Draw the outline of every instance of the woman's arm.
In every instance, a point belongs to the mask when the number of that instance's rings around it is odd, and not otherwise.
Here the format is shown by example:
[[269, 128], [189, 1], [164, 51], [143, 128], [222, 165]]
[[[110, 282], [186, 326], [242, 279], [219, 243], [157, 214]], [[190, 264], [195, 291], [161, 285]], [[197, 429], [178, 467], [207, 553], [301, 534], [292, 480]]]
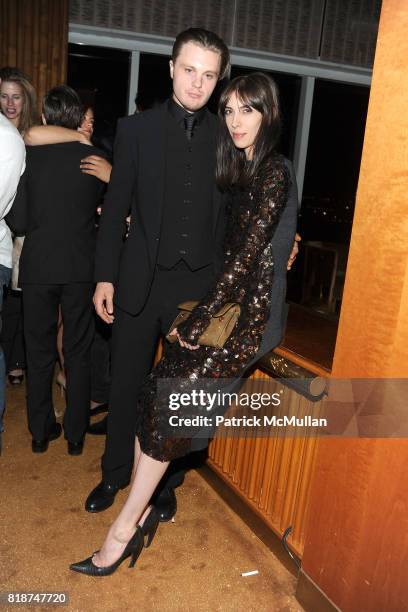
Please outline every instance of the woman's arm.
[[24, 137], [25, 144], [31, 146], [52, 144], [78, 141], [79, 142], [90, 145], [91, 143], [82, 133], [76, 130], [73, 130], [59, 126], [49, 125], [42, 126], [34, 126], [25, 132]]
[[258, 203], [252, 217], [251, 222], [241, 248], [226, 261], [221, 273], [213, 287], [204, 299], [199, 303], [190, 316], [177, 330], [182, 341], [195, 344], [208, 325], [211, 317], [226, 303], [235, 299], [245, 287], [245, 279], [252, 274], [262, 252], [271, 241], [287, 200], [290, 177], [287, 170], [283, 163], [277, 162], [264, 179], [257, 190]]

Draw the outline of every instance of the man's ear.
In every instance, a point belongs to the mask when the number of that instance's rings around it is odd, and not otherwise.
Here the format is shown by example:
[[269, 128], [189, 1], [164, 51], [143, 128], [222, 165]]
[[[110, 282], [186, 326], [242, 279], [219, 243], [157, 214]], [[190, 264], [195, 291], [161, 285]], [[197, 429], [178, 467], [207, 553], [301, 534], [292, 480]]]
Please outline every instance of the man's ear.
[[43, 125], [47, 125], [47, 123], [44, 115], [42, 112], [41, 117], [42, 123]]
[[170, 70], [170, 76], [173, 80], [174, 70], [174, 64], [172, 59], [171, 58], [169, 62]]

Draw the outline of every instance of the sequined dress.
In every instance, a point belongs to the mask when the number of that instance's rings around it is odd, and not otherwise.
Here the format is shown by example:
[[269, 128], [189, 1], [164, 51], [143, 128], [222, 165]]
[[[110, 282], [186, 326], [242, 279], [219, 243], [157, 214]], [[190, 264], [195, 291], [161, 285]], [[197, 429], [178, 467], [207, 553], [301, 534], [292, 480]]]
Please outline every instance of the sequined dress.
[[158, 399], [157, 388], [158, 379], [173, 379], [192, 381], [202, 379], [239, 378], [253, 359], [260, 347], [264, 331], [270, 315], [271, 291], [274, 269], [274, 263], [271, 240], [287, 200], [290, 180], [288, 170], [281, 156], [275, 155], [264, 164], [250, 186], [244, 189], [234, 189], [226, 210], [227, 222], [224, 244], [224, 260], [222, 269], [210, 290], [178, 330], [183, 339], [194, 345], [208, 325], [210, 317], [228, 302], [238, 302], [242, 308], [238, 323], [222, 349], [202, 346], [194, 351], [182, 347], [177, 343], [166, 345], [163, 358], [152, 371], [142, 386], [138, 400], [139, 418], [136, 431], [143, 453], [161, 461], [169, 461], [187, 454], [191, 446], [191, 438], [169, 436], [169, 404]]

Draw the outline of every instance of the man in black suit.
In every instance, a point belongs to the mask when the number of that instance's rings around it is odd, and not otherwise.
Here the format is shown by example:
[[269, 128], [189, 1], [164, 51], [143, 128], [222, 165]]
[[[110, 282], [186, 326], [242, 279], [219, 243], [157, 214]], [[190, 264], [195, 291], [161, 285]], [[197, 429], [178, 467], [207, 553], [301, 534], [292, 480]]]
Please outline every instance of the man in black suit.
[[[73, 455], [81, 454], [89, 417], [90, 397], [90, 348], [94, 333], [92, 298], [94, 287], [95, 213], [103, 191], [103, 183], [93, 176], [81, 172], [80, 163], [86, 154], [104, 155], [98, 149], [75, 142], [27, 148], [26, 170], [20, 183], [14, 206], [7, 219], [13, 230], [26, 236], [20, 261], [19, 282], [23, 290], [24, 331], [27, 356], [27, 395], [29, 428], [32, 435], [32, 450], [37, 453], [47, 451], [49, 441], [61, 436], [61, 425], [56, 422], [52, 401], [52, 382], [55, 363], [58, 311], [61, 306], [64, 329], [64, 352], [67, 381], [66, 393], [67, 403], [63, 424], [65, 437], [68, 442], [68, 452]], [[43, 101], [43, 119], [46, 124], [78, 129], [84, 112], [77, 93], [65, 85], [49, 90]]]
[[[215, 184], [215, 151], [217, 120], [205, 107], [219, 79], [223, 77], [228, 69], [229, 55], [227, 47], [217, 35], [202, 29], [193, 28], [179, 34], [174, 44], [170, 69], [173, 85], [173, 98], [155, 108], [119, 121], [115, 143], [113, 172], [104, 204], [97, 243], [95, 279], [98, 283], [94, 298], [96, 310], [105, 322], [113, 323], [112, 354], [112, 380], [105, 452], [102, 459], [103, 479], [89, 495], [85, 507], [90, 512], [103, 511], [112, 504], [118, 490], [128, 485], [132, 474], [138, 389], [151, 368], [158, 338], [166, 333], [177, 312], [177, 305], [188, 299], [201, 299], [206, 293], [214, 277], [224, 229], [224, 201]], [[174, 488], [183, 482], [183, 470], [173, 463], [159, 485], [154, 501], [163, 521], [170, 519], [176, 511]], [[130, 211], [131, 217], [129, 235], [123, 244], [124, 223]]]

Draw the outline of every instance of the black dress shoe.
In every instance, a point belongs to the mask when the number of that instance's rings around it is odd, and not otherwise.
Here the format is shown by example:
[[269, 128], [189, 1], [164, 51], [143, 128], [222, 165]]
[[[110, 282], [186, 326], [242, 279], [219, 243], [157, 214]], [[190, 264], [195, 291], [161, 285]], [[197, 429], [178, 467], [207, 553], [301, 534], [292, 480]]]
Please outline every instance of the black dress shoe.
[[104, 417], [104, 418], [97, 422], [89, 425], [87, 429], [87, 432], [94, 435], [106, 435], [107, 431], [107, 416]]
[[84, 441], [85, 440], [82, 440], [78, 442], [74, 442], [68, 441], [67, 445], [68, 449], [68, 454], [73, 455], [81, 455], [83, 451]]
[[47, 438], [40, 440], [32, 439], [32, 452], [37, 453], [41, 453], [46, 452], [48, 448], [49, 442], [54, 440], [58, 438], [61, 434], [62, 430], [61, 424], [56, 422], [52, 428]]
[[157, 497], [153, 503], [157, 513], [158, 513], [160, 522], [166, 522], [170, 520], [175, 516], [177, 509], [177, 502], [175, 493], [172, 488], [165, 488]]
[[103, 511], [112, 505], [119, 490], [125, 488], [129, 483], [122, 485], [113, 485], [101, 481], [91, 492], [86, 500], [85, 507], [86, 511], [94, 513]]
[[144, 537], [142, 529], [138, 526], [134, 534], [126, 546], [124, 551], [117, 561], [109, 566], [101, 567], [95, 566], [92, 560], [93, 555], [90, 557], [80, 562], [71, 564], [70, 569], [77, 572], [92, 576], [106, 576], [114, 573], [123, 561], [130, 556], [131, 560], [128, 567], [134, 567], [136, 561], [143, 549]]

